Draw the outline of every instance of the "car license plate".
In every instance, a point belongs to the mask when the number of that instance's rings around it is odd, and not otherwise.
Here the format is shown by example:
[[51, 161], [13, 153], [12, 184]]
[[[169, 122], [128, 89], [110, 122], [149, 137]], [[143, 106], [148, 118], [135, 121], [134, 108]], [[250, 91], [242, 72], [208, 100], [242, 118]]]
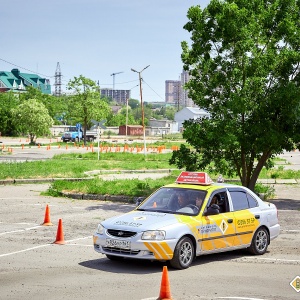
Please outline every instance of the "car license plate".
[[130, 249], [131, 244], [130, 241], [123, 240], [111, 239], [106, 239], [106, 247], [110, 247], [124, 249]]

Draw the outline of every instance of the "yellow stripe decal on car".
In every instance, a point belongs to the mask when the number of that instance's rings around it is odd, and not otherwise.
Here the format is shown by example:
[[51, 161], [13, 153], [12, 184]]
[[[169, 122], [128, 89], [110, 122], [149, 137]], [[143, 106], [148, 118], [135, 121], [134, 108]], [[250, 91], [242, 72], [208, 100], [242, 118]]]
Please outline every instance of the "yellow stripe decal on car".
[[156, 259], [165, 259], [167, 260], [172, 258], [173, 256], [173, 252], [172, 250], [166, 242], [161, 242], [159, 243], [155, 242], [147, 243], [149, 242], [144, 242], [144, 244], [148, 249], [149, 251], [153, 252]]

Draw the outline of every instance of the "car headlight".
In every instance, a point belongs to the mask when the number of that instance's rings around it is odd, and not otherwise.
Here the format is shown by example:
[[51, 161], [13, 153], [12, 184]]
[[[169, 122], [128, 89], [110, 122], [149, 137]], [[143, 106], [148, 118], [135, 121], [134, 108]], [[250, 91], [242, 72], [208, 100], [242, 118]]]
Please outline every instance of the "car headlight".
[[101, 235], [103, 234], [105, 229], [101, 224], [102, 223], [100, 223], [97, 228], [96, 234], [97, 233]]
[[165, 231], [157, 230], [153, 231], [145, 231], [142, 235], [142, 240], [164, 240], [165, 238]]

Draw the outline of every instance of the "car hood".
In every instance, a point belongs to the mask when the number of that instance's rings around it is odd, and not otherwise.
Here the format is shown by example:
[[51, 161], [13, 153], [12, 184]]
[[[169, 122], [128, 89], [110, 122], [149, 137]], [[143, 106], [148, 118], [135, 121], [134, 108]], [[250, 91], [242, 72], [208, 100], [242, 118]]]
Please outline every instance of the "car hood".
[[147, 230], [155, 230], [163, 228], [174, 224], [178, 224], [177, 218], [172, 214], [144, 211], [134, 211], [115, 217], [105, 220], [102, 224], [105, 228], [110, 229], [119, 229], [131, 231], [141, 232]]

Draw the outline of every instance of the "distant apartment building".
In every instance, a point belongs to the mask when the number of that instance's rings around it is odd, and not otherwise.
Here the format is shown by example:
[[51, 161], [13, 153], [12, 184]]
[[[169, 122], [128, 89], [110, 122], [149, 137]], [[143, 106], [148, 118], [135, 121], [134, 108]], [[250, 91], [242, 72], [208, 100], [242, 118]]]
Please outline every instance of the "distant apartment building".
[[181, 79], [182, 93], [181, 102], [183, 107], [195, 107], [197, 106], [193, 101], [192, 99], [188, 97], [188, 90], [184, 88], [185, 84], [190, 80], [190, 76], [188, 72], [186, 71], [182, 71], [181, 75]]
[[166, 80], [165, 83], [165, 102], [170, 104], [171, 103], [175, 105], [180, 103], [181, 93], [181, 81], [179, 80]]
[[12, 69], [11, 72], [5, 71], [0, 71], [0, 92], [14, 91], [15, 92], [25, 92], [27, 86], [31, 86], [40, 90], [44, 94], [51, 94], [51, 89], [50, 80], [45, 78], [40, 77], [39, 75], [20, 72], [18, 69]]
[[165, 83], [165, 100], [166, 104], [171, 104], [179, 109], [183, 107], [197, 107], [191, 98], [188, 97], [188, 92], [189, 91], [184, 88], [185, 84], [189, 81], [190, 77], [188, 73], [189, 72], [183, 71], [182, 72], [180, 76], [180, 80], [166, 80]]
[[115, 90], [108, 88], [102, 88], [104, 89], [100, 89], [101, 93], [101, 96], [113, 99], [114, 100], [119, 104], [127, 105], [126, 104], [127, 100], [131, 98], [131, 90]]

